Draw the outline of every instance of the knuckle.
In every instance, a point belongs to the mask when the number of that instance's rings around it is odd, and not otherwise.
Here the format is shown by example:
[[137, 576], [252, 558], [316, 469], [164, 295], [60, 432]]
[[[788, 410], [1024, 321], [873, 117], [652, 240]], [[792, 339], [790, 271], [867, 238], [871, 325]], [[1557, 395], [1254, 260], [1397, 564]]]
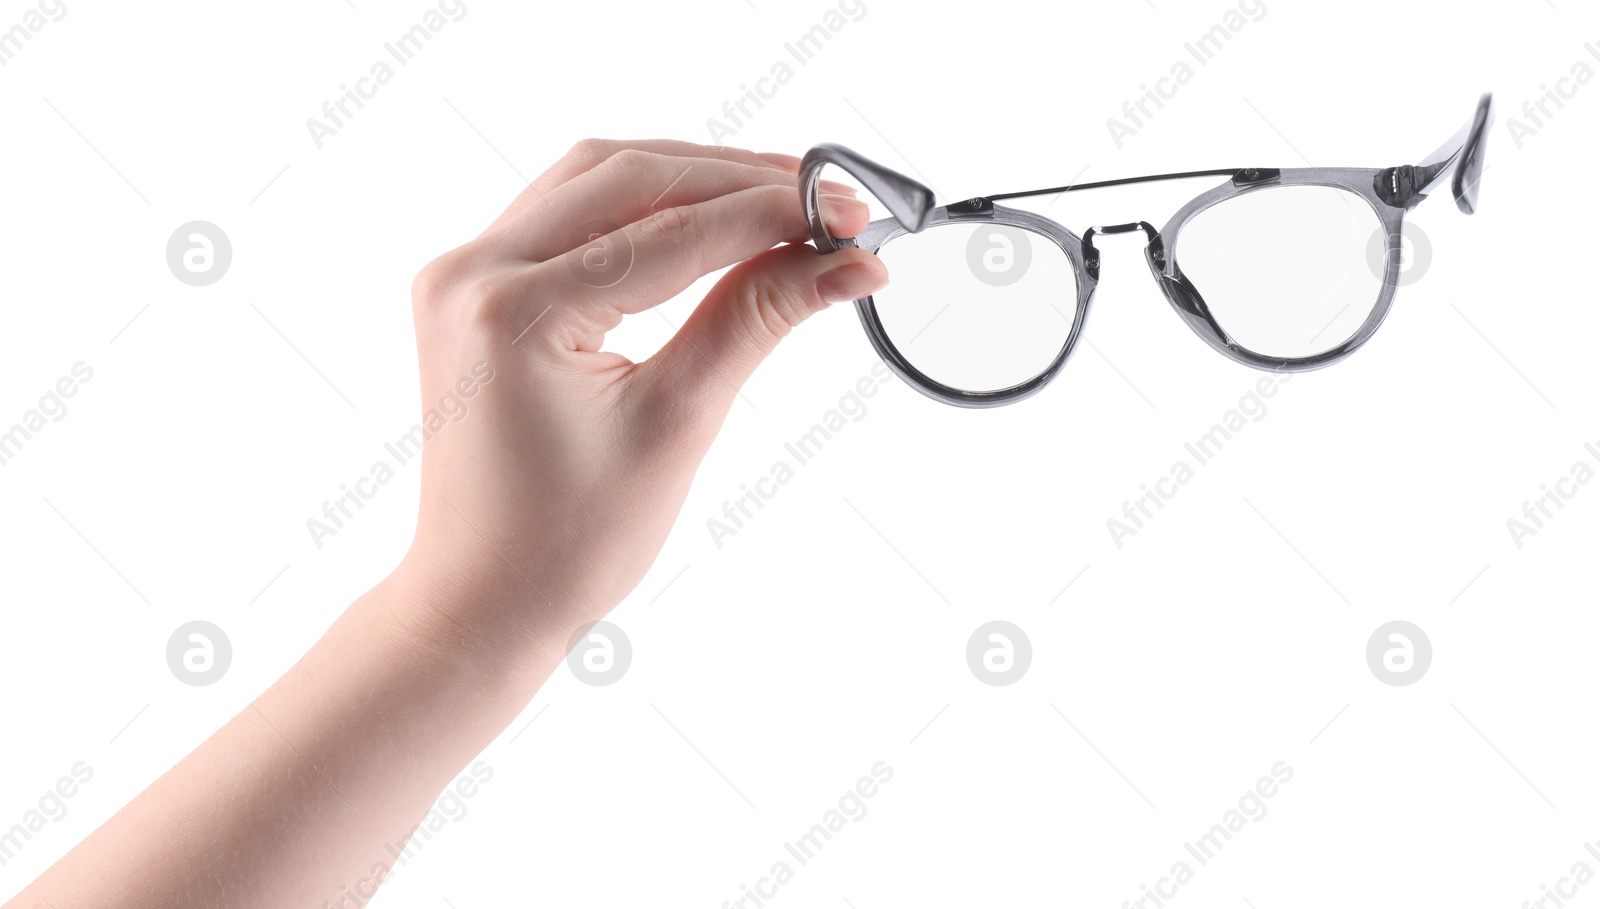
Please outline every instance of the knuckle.
[[809, 315], [809, 308], [805, 300], [791, 287], [767, 275], [757, 275], [752, 279], [747, 297], [747, 315], [751, 328], [756, 329], [776, 339], [784, 338]]
[[482, 275], [474, 278], [463, 288], [463, 295], [468, 311], [468, 318], [474, 326], [494, 332], [501, 332], [511, 327], [519, 312], [523, 311], [531, 289], [529, 283], [509, 273], [500, 272]]
[[751, 233], [764, 236], [772, 243], [795, 236], [804, 226], [803, 208], [797, 204], [793, 185], [767, 184], [747, 188], [738, 193], [739, 207], [730, 217], [735, 218]]
[[421, 268], [412, 281], [412, 296], [414, 307], [428, 309], [437, 308], [449, 298], [451, 290], [468, 271], [468, 258], [465, 248], [458, 248], [435, 258]]
[[578, 141], [570, 148], [566, 156], [570, 160], [581, 162], [598, 162], [609, 156], [613, 144], [607, 140], [592, 138], [587, 138]]
[[796, 204], [795, 188], [793, 183], [767, 184], [754, 190], [759, 207], [770, 215], [763, 223], [786, 228], [803, 222], [803, 208]]
[[795, 187], [793, 181], [786, 181], [780, 176], [778, 182], [770, 182], [754, 188], [754, 192], [761, 203], [786, 210], [794, 208], [795, 194]]
[[697, 217], [690, 206], [677, 206], [656, 210], [640, 221], [640, 231], [643, 236], [660, 238], [671, 237], [680, 239], [691, 245], [696, 241]]
[[657, 156], [645, 151], [635, 148], [623, 148], [616, 151], [606, 159], [605, 164], [608, 168], [620, 171], [627, 175], [636, 175], [647, 171], [655, 162]]
[[785, 200], [792, 204], [797, 185], [797, 178], [792, 174], [769, 167], [756, 167], [752, 166], [748, 170], [752, 177], [752, 184], [767, 187], [773, 187], [782, 195]]

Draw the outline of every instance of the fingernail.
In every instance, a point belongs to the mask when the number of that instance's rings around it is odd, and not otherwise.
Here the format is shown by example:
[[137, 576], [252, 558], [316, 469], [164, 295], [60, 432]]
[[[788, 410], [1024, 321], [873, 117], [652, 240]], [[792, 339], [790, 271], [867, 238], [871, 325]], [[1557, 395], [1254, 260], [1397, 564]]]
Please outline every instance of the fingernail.
[[821, 180], [820, 186], [824, 193], [843, 195], [849, 198], [854, 198], [857, 194], [857, 190], [850, 185], [829, 180]]
[[819, 275], [816, 280], [818, 294], [828, 303], [851, 301], [867, 297], [888, 284], [881, 268], [866, 262], [852, 262], [831, 269]]

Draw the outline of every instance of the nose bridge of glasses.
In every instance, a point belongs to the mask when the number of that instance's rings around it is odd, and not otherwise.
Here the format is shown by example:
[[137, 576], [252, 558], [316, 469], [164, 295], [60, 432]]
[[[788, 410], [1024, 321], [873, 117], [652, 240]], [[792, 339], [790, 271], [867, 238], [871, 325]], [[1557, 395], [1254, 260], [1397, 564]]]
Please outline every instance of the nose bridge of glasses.
[[1082, 241], [1084, 257], [1084, 266], [1090, 277], [1099, 280], [1100, 256], [1098, 248], [1094, 245], [1093, 240], [1096, 235], [1111, 235], [1129, 233], [1141, 229], [1147, 236], [1146, 251], [1153, 263], [1161, 263], [1164, 259], [1164, 252], [1158, 229], [1148, 222], [1139, 221], [1122, 224], [1089, 227], [1084, 233]]

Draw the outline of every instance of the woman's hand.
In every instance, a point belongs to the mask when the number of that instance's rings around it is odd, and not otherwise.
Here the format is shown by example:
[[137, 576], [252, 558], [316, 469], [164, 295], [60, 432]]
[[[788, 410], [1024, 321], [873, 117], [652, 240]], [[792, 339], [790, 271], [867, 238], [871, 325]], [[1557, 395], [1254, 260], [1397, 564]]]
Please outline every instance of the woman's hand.
[[[478, 238], [432, 261], [417, 277], [413, 293], [428, 441], [424, 449], [422, 501], [415, 543], [395, 577], [439, 614], [397, 617], [436, 634], [439, 622], [493, 639], [558, 641], [612, 609], [638, 583], [661, 548], [696, 470], [743, 382], [789, 330], [830, 303], [864, 297], [886, 284], [886, 269], [871, 253], [849, 248], [823, 257], [811, 248], [796, 185], [797, 158], [676, 142], [587, 140], [542, 175]], [[624, 317], [667, 301], [709, 272], [733, 265], [664, 348], [642, 363], [600, 350], [605, 336]], [[853, 236], [867, 224], [867, 208], [841, 185], [824, 185], [824, 215], [834, 236]], [[472, 590], [471, 607], [453, 592]]]
[[[368, 899], [442, 789], [516, 717], [561, 659], [573, 631], [603, 615], [637, 584], [662, 544], [696, 468], [744, 379], [790, 329], [830, 302], [866, 296], [885, 282], [883, 266], [870, 254], [850, 248], [824, 257], [806, 245], [793, 159], [672, 142], [583, 142], [537, 181], [480, 237], [425, 267], [414, 292], [424, 411], [422, 503], [415, 542], [395, 572], [350, 606], [306, 655], [256, 700], [9, 903], [137, 909], [187, 905], [254, 907], [346, 905], [352, 893]], [[605, 333], [622, 319], [672, 297], [709, 271], [733, 265], [666, 348], [642, 364], [600, 351]], [[839, 195], [824, 206], [831, 231], [849, 237], [866, 225], [866, 207]]]

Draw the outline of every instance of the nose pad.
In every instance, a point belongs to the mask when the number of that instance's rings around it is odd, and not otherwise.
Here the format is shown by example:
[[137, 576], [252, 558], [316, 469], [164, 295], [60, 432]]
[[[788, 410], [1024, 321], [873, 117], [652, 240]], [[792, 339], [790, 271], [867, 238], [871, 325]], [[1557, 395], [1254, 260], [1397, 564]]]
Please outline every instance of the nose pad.
[[1153, 277], [1165, 296], [1191, 328], [1204, 337], [1210, 337], [1225, 345], [1232, 341], [1213, 317], [1200, 292], [1174, 261], [1170, 261], [1168, 252], [1157, 228], [1147, 222], [1140, 221], [1125, 224], [1090, 227], [1084, 234], [1083, 241], [1085, 269], [1094, 280], [1099, 280], [1099, 252], [1092, 242], [1096, 234], [1108, 235], [1143, 230], [1147, 237], [1145, 257]]
[[1147, 245], [1146, 258], [1152, 274], [1164, 294], [1179, 314], [1197, 334], [1226, 346], [1232, 344], [1232, 339], [1213, 317], [1199, 290], [1176, 262], [1171, 260], [1158, 234]]

